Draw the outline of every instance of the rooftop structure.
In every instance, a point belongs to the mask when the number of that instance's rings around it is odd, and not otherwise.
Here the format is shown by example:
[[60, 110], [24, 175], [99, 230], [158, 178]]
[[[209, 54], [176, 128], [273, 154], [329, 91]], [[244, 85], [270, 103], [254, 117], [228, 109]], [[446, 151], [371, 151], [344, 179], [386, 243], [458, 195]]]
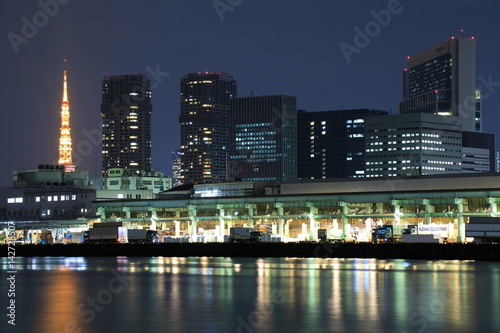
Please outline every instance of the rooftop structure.
[[408, 65], [404, 72], [403, 99], [400, 103], [400, 113], [431, 113], [439, 115], [460, 117], [463, 131], [482, 131], [481, 98], [481, 92], [476, 89], [476, 60], [475, 37], [465, 37], [453, 38], [455, 37], [408, 57]]

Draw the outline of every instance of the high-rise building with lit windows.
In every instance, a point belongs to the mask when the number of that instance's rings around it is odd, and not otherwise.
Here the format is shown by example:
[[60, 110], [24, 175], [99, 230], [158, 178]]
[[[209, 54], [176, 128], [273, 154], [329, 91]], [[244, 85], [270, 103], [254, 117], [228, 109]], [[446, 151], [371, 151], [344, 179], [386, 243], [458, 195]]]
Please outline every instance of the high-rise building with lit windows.
[[227, 181], [228, 176], [229, 136], [230, 99], [237, 95], [237, 85], [233, 77], [226, 73], [216, 72], [218, 73], [201, 72], [188, 74], [180, 80], [180, 99], [181, 104], [179, 120], [180, 126], [180, 139], [182, 156], [181, 163], [181, 176], [183, 184], [217, 183]]
[[355, 178], [364, 177], [365, 173], [364, 168], [365, 161], [364, 146], [364, 128], [366, 118], [374, 116], [389, 115], [388, 111], [367, 108], [365, 109], [356, 109], [308, 112], [301, 109], [298, 114], [298, 178], [305, 179], [346, 178]]
[[408, 57], [408, 65], [404, 70], [403, 99], [400, 103], [400, 113], [430, 113], [445, 116], [455, 116], [460, 118], [463, 131], [482, 131], [482, 122], [481, 91], [476, 89], [476, 60], [475, 41], [474, 37], [460, 37], [447, 40], [414, 55]]
[[182, 153], [180, 149], [175, 149], [177, 150], [172, 151], [172, 186], [174, 187], [182, 185], [182, 176], [181, 172], [182, 168], [181, 165], [182, 157]]
[[151, 170], [151, 115], [152, 111], [150, 78], [144, 74], [136, 74], [128, 75], [106, 76], [102, 81], [102, 102], [101, 106], [102, 126], [102, 170], [105, 174], [108, 169], [115, 168]]
[[230, 133], [231, 149], [229, 169], [229, 180], [254, 181], [280, 181], [293, 180], [297, 178], [297, 116], [296, 97], [284, 95], [270, 95], [268, 96], [260, 96], [240, 97], [231, 99]]
[[366, 177], [379, 177], [410, 176], [457, 173], [462, 172], [462, 120], [458, 117], [420, 113], [418, 114], [402, 114], [379, 117], [370, 117], [365, 120], [365, 169]]

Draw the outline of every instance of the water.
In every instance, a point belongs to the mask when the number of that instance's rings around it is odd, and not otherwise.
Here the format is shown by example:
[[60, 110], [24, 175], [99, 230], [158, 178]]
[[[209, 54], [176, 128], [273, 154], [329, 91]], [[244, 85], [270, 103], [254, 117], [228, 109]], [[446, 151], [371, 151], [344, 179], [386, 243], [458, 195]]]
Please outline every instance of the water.
[[[8, 281], [4, 278], [0, 281], [2, 312], [1, 332], [256, 332], [500, 332], [500, 264], [482, 262], [354, 259], [240, 258], [208, 258], [204, 257], [172, 258], [83, 258], [43, 257], [39, 258], [16, 258], [16, 326], [7, 325]], [[7, 270], [7, 259], [2, 257], [3, 272]]]

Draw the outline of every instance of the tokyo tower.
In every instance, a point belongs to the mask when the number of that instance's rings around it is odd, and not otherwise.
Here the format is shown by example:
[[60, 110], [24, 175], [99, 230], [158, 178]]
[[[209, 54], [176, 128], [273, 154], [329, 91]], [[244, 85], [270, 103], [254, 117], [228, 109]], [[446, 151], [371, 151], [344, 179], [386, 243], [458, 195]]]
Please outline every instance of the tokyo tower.
[[65, 165], [65, 172], [75, 172], [75, 166], [72, 161], [72, 142], [71, 137], [70, 118], [70, 114], [68, 96], [67, 79], [66, 60], [64, 60], [63, 85], [63, 98], [61, 108], [61, 123], [59, 145], [59, 156], [58, 165]]

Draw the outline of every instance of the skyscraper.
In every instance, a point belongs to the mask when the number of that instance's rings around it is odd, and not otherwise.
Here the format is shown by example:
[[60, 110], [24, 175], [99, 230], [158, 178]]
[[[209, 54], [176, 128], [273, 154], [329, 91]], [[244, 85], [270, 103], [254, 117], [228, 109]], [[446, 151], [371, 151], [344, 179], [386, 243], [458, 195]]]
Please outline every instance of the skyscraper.
[[386, 116], [370, 117], [365, 120], [365, 145], [366, 177], [383, 177], [428, 175], [458, 173], [462, 172], [462, 140], [461, 119], [453, 116], [442, 116], [431, 114], [418, 113], [418, 114], [402, 114]]
[[227, 181], [229, 146], [229, 118], [230, 98], [236, 96], [237, 92], [236, 81], [228, 73], [206, 73], [190, 73], [181, 79], [180, 87], [181, 107], [179, 120], [180, 126], [180, 139], [182, 155], [181, 164], [182, 184], [213, 183]]
[[151, 96], [151, 85], [149, 77], [144, 74], [129, 75], [105, 76], [102, 82], [102, 102], [101, 106], [102, 126], [102, 169], [104, 173], [111, 168], [121, 168], [147, 170], [151, 170], [151, 115], [152, 111]]
[[461, 119], [463, 131], [482, 131], [481, 102], [481, 92], [476, 90], [476, 66], [475, 43], [474, 37], [468, 38], [462, 37], [450, 39], [416, 54], [408, 57], [408, 67], [404, 71], [404, 96], [400, 104], [400, 113], [431, 113], [444, 116], [456, 116]]
[[368, 108], [364, 109], [339, 110], [308, 112], [301, 110], [298, 114], [298, 177], [302, 179], [343, 178], [365, 177], [365, 160], [364, 145], [365, 139], [364, 135], [365, 121], [368, 117], [386, 115], [390, 112]]
[[235, 98], [231, 99], [230, 145], [231, 149], [229, 174], [230, 180], [239, 179], [246, 181], [278, 181], [293, 180], [297, 178], [297, 116], [296, 97], [283, 95], [271, 95], [267, 96], [255, 96]]
[[71, 172], [75, 171], [75, 165], [73, 165], [72, 156], [72, 144], [70, 122], [70, 113], [68, 97], [67, 74], [66, 64], [66, 60], [64, 60], [63, 83], [63, 95], [61, 109], [61, 123], [59, 145], [59, 157], [58, 164], [65, 166], [65, 172]]
[[182, 166], [181, 168], [182, 153], [180, 149], [175, 149], [177, 150], [172, 151], [172, 186], [174, 187], [182, 185], [182, 173], [181, 175]]

